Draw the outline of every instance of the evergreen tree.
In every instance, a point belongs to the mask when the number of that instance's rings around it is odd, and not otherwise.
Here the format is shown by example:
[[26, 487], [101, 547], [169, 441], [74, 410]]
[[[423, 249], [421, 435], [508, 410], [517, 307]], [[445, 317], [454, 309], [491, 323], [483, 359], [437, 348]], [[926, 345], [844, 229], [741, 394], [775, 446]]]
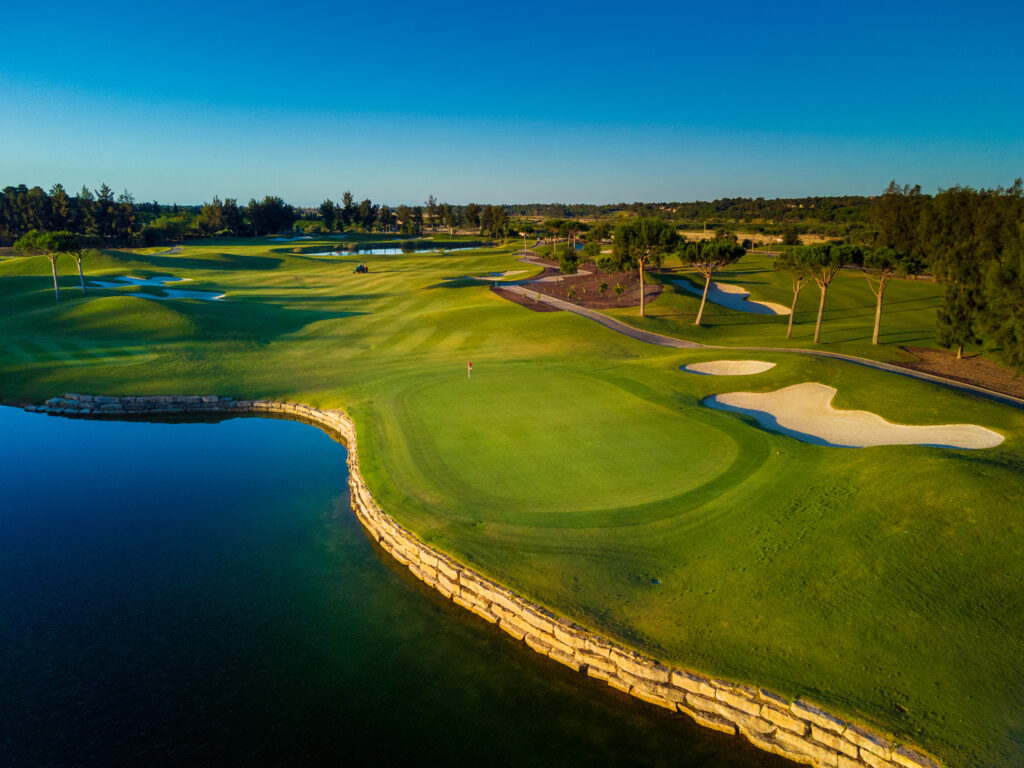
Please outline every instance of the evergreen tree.
[[786, 338], [790, 340], [794, 323], [798, 299], [801, 291], [812, 278], [811, 271], [802, 251], [798, 248], [790, 252], [781, 254], [775, 259], [773, 269], [784, 272], [790, 275], [793, 297], [787, 329]]
[[739, 260], [745, 254], [745, 250], [738, 244], [729, 239], [723, 238], [711, 240], [704, 240], [686, 243], [681, 252], [682, 261], [696, 270], [705, 280], [705, 287], [694, 325], [700, 325], [709, 289], [714, 273]]
[[869, 286], [877, 301], [872, 339], [872, 344], [877, 345], [879, 336], [884, 294], [887, 283], [894, 278], [921, 273], [923, 266], [918, 259], [887, 247], [881, 247], [864, 252], [861, 266]]
[[60, 293], [56, 265], [57, 258], [59, 254], [59, 244], [50, 233], [43, 233], [33, 228], [14, 243], [14, 249], [26, 256], [34, 256], [41, 255], [46, 257], [51, 263], [55, 301], [60, 301]]
[[342, 195], [342, 201], [341, 220], [344, 227], [348, 227], [357, 222], [357, 217], [358, 209], [354, 201], [353, 195], [348, 190]]
[[385, 204], [379, 206], [377, 213], [377, 223], [381, 231], [385, 233], [389, 232], [393, 222], [394, 216], [389, 206]]
[[237, 235], [242, 229], [244, 225], [244, 215], [235, 198], [225, 198], [222, 207], [221, 219], [222, 229]]
[[58, 183], [53, 185], [49, 193], [51, 213], [50, 228], [57, 230], [69, 230], [74, 226], [73, 215], [70, 198], [62, 185]]
[[838, 275], [844, 266], [859, 258], [859, 250], [846, 246], [836, 246], [828, 244], [818, 244], [811, 246], [802, 246], [796, 258], [802, 259], [807, 266], [812, 278], [819, 287], [820, 297], [813, 341], [814, 345], [819, 343], [824, 308], [828, 289], [831, 283]]
[[76, 229], [87, 234], [94, 235], [99, 235], [99, 229], [96, 214], [96, 204], [94, 194], [84, 185], [77, 198], [77, 214]]
[[431, 229], [432, 232], [435, 226], [437, 209], [437, 203], [435, 198], [433, 195], [429, 195], [425, 203], [426, 209], [427, 224]]
[[365, 199], [359, 203], [357, 219], [359, 224], [365, 232], [371, 232], [377, 217], [377, 213], [379, 206], [373, 204], [370, 199]]
[[675, 228], [662, 219], [649, 217], [639, 217], [619, 225], [615, 230], [614, 237], [613, 255], [620, 269], [627, 269], [636, 266], [638, 270], [640, 289], [640, 315], [645, 317], [645, 305], [643, 271], [645, 266], [659, 266], [666, 255], [675, 250], [679, 242], [679, 236]]
[[113, 233], [115, 214], [115, 201], [113, 191], [104, 183], [96, 193], [94, 209], [94, 215], [96, 234], [106, 240], [110, 239]]
[[336, 206], [334, 202], [328, 198], [323, 201], [319, 207], [320, 214], [323, 219], [328, 232], [333, 232], [335, 227], [336, 213]]

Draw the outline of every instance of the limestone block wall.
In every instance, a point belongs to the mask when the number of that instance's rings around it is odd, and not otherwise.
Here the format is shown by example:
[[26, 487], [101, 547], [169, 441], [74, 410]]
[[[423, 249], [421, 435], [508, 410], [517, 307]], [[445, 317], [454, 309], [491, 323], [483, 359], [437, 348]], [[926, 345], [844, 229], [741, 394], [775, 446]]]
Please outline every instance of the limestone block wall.
[[632, 651], [548, 611], [423, 543], [378, 506], [360, 474], [355, 427], [343, 411], [319, 409], [301, 404], [259, 400], [238, 400], [215, 396], [106, 397], [70, 394], [27, 409], [63, 416], [129, 418], [189, 413], [230, 414], [235, 413], [274, 414], [314, 423], [339, 437], [347, 446], [352, 507], [364, 527], [382, 547], [415, 576], [457, 604], [498, 627], [536, 651], [576, 671], [604, 681], [612, 687], [657, 706], [689, 716], [705, 727], [744, 737], [758, 747], [790, 759], [822, 768], [938, 768], [938, 763], [928, 755], [867, 728], [843, 720], [804, 700], [791, 701], [764, 689], [729, 682], [665, 664]]

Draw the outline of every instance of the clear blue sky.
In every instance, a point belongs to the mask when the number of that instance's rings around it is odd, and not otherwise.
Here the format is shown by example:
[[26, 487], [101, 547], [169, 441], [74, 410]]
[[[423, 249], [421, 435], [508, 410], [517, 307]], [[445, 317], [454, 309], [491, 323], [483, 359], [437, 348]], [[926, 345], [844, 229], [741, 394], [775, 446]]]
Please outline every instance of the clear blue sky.
[[345, 192], [389, 203], [421, 203], [429, 193], [452, 202], [693, 200], [729, 196], [785, 196], [881, 192], [891, 178], [925, 187], [1007, 185], [1024, 172], [1024, 61], [1020, 47], [1024, 3], [920, 2], [776, 3], [462, 3], [196, 3], [19, 3], [6, 6], [0, 72], [0, 183], [127, 188], [139, 199], [191, 203], [222, 195], [246, 199], [272, 193], [300, 205]]

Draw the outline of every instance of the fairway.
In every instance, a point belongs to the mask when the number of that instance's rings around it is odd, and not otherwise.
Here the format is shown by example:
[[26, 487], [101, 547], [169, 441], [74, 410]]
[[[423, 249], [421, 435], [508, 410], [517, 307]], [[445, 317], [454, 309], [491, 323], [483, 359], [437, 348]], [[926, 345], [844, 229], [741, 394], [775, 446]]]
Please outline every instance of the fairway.
[[[223, 302], [139, 297], [152, 285], [78, 291], [76, 275], [62, 274], [63, 301], [55, 305], [45, 259], [0, 260], [0, 395], [6, 403], [37, 402], [67, 391], [101, 394], [216, 394], [295, 401], [349, 412], [358, 428], [360, 469], [375, 498], [388, 513], [427, 542], [561, 615], [667, 662], [806, 699], [933, 752], [951, 765], [1012, 766], [1024, 759], [1024, 688], [1020, 681], [1024, 612], [1024, 412], [932, 384], [833, 360], [786, 354], [671, 349], [643, 344], [568, 312], [538, 313], [504, 300], [479, 281], [455, 278], [524, 269], [512, 245], [445, 254], [323, 255], [331, 241], [274, 242], [218, 240], [189, 244], [176, 254], [109, 251], [85, 267], [87, 276], [190, 277], [189, 289], [226, 293]], [[765, 429], [749, 416], [707, 408], [704, 398], [735, 391], [768, 392], [809, 381], [836, 388], [835, 408], [870, 411], [893, 423], [977, 424], [1007, 437], [997, 448], [963, 451], [907, 445], [852, 449], [814, 445]], [[707, 306], [703, 329], [691, 325], [700, 297], [669, 287], [641, 321], [635, 308], [608, 313], [648, 330], [720, 345], [785, 346], [785, 318]], [[896, 359], [897, 347], [869, 345], [874, 306], [862, 276], [844, 273], [829, 292], [822, 349]], [[934, 346], [935, 284], [894, 281], [883, 322], [882, 341]], [[741, 285], [756, 300], [789, 304], [788, 285], [764, 257], [747, 257], [716, 279]], [[736, 358], [775, 364], [754, 376], [693, 375], [681, 367]], [[807, 345], [816, 290], [802, 295], [792, 346]], [[351, 272], [364, 259], [370, 274]]]

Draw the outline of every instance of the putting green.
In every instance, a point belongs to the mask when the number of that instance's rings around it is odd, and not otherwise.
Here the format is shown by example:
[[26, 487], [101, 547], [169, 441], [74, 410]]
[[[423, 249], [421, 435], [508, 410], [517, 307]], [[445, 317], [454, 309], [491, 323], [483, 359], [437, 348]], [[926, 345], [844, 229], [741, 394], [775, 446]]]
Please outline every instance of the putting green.
[[[393, 416], [404, 425], [405, 441], [414, 447], [425, 482], [459, 506], [479, 506], [482, 515], [538, 510], [554, 515], [637, 506], [671, 497], [700, 486], [727, 470], [736, 459], [739, 447], [729, 436], [697, 417], [651, 403], [611, 384], [578, 374], [496, 365], [477, 368], [473, 381], [453, 372], [452, 378], [409, 389], [398, 400], [401, 409]], [[687, 434], [699, 439], [679, 440]]]

